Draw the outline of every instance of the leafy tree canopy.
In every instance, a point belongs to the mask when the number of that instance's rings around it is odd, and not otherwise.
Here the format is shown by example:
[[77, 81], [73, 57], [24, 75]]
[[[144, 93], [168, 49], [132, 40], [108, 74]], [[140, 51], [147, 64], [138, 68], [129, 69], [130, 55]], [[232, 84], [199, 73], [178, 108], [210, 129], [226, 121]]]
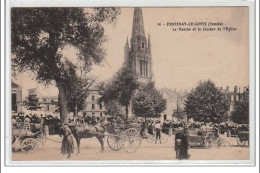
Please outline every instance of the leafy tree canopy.
[[185, 102], [186, 108], [185, 106], [185, 110], [188, 116], [188, 118], [194, 118], [195, 121], [210, 122], [219, 123], [225, 121], [227, 118], [227, 111], [229, 110], [229, 106], [223, 96], [223, 95], [219, 89], [215, 87], [215, 85], [212, 81], [208, 80], [206, 81], [200, 82], [197, 87], [188, 94], [187, 99]]
[[38, 99], [37, 95], [29, 95], [24, 102], [24, 104], [27, 108], [27, 109], [32, 110], [36, 110], [41, 107], [38, 106], [40, 105], [39, 98]]
[[[119, 8], [90, 8], [86, 9], [82, 8], [11, 8], [11, 50], [13, 55], [12, 58], [12, 68], [15, 73], [29, 71], [35, 74], [37, 81], [48, 84], [53, 81], [55, 81], [59, 91], [59, 103], [62, 121], [66, 121], [67, 117], [66, 90], [66, 79], [70, 76], [69, 72], [74, 69], [81, 67], [88, 71], [93, 63], [100, 63], [105, 55], [102, 44], [105, 40], [104, 33], [104, 29], [102, 25], [105, 21], [109, 23], [114, 22], [120, 12]], [[62, 56], [61, 50], [67, 45], [71, 45], [78, 50], [78, 54], [76, 63], [72, 63], [68, 58]]]
[[139, 85], [136, 75], [133, 73], [131, 69], [127, 67], [122, 67], [116, 74], [113, 78], [112, 80], [105, 84], [103, 84], [101, 91], [100, 90], [102, 96], [100, 99], [101, 102], [107, 103], [112, 100], [117, 100], [120, 105], [125, 106], [126, 110], [126, 118], [128, 118], [128, 107], [135, 90], [138, 89]]
[[132, 106], [133, 112], [136, 116], [143, 117], [157, 117], [166, 109], [166, 105], [167, 105], [166, 101], [160, 93], [155, 87], [154, 82], [149, 82], [149, 83], [145, 85], [140, 87], [136, 94], [134, 96], [132, 100]]
[[249, 124], [249, 88], [245, 88], [247, 89], [242, 93], [241, 97], [243, 98], [241, 100], [236, 102], [234, 106], [234, 109], [232, 113], [232, 119], [235, 123], [244, 124]]

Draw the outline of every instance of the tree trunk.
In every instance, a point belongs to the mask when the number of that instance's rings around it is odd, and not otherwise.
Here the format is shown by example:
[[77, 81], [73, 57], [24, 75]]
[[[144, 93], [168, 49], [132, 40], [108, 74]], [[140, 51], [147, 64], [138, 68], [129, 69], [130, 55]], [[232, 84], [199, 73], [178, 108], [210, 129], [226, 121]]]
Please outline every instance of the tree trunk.
[[127, 121], [128, 117], [128, 112], [129, 114], [128, 107], [128, 103], [126, 106], [126, 116], [125, 118]]
[[68, 123], [68, 114], [66, 102], [66, 97], [65, 88], [63, 84], [59, 82], [57, 82], [57, 86], [59, 91], [59, 104], [60, 114], [60, 118], [62, 123]]
[[77, 107], [77, 105], [74, 110], [74, 117], [77, 118], [78, 114]]

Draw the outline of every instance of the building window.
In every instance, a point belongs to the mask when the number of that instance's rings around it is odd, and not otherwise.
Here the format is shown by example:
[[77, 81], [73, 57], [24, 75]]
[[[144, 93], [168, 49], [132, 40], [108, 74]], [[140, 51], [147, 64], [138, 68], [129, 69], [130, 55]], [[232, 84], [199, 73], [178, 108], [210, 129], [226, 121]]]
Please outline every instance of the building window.
[[231, 95], [231, 101], [234, 101], [234, 95]]
[[102, 104], [99, 104], [100, 109], [102, 110]]
[[100, 117], [102, 117], [102, 113], [100, 113]]
[[96, 100], [95, 99], [95, 96], [92, 96], [92, 101]]
[[92, 116], [96, 115], [95, 114], [95, 112], [92, 112]]
[[95, 109], [95, 104], [92, 104], [92, 109]]
[[144, 48], [144, 42], [142, 42], [142, 48]]

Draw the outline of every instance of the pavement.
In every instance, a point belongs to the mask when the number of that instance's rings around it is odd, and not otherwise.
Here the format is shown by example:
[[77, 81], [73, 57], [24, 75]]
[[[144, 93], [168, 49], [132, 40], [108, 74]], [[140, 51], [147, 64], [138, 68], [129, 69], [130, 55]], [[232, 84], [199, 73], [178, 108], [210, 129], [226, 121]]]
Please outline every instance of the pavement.
[[[126, 153], [123, 149], [119, 151], [115, 151], [111, 150], [108, 146], [105, 137], [105, 151], [102, 152], [99, 142], [96, 138], [81, 139], [81, 152], [78, 154], [74, 153], [70, 159], [60, 153], [61, 142], [62, 138], [57, 135], [49, 136], [50, 141], [48, 139], [43, 147], [40, 143], [38, 149], [31, 153], [23, 153], [20, 151], [13, 151], [12, 156], [12, 161], [32, 161], [69, 160], [87, 161], [106, 160], [175, 160], [174, 142], [175, 136], [168, 137], [168, 142], [164, 144], [154, 143], [148, 143], [146, 139], [143, 139], [139, 148], [136, 152], [132, 153]], [[249, 160], [249, 147], [238, 147], [236, 143], [236, 138], [226, 137], [226, 135], [221, 135], [221, 138], [229, 143], [224, 147], [208, 148], [208, 149], [200, 147], [196, 148], [190, 148], [188, 152], [191, 155], [190, 160]], [[76, 145], [74, 150], [77, 151]]]

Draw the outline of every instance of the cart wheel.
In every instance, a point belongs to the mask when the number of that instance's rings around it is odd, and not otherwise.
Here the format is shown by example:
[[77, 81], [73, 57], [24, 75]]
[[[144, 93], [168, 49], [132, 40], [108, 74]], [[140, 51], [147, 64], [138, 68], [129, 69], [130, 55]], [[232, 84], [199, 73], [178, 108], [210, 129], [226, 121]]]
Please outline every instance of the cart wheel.
[[149, 143], [153, 143], [155, 139], [155, 136], [153, 135], [149, 135], [147, 138], [147, 142]]
[[29, 153], [31, 153], [37, 149], [38, 145], [37, 140], [33, 138], [28, 138], [24, 139], [21, 143], [21, 148], [22, 152]]
[[123, 146], [123, 142], [119, 136], [108, 136], [107, 139], [108, 146], [113, 150], [117, 151], [121, 150]]
[[237, 144], [240, 146], [246, 146], [246, 143], [247, 141], [237, 137]]
[[223, 147], [225, 146], [225, 144], [222, 140], [218, 139], [216, 139], [213, 143], [214, 148], [215, 147], [220, 147], [218, 148]]
[[215, 139], [215, 135], [211, 132], [210, 132], [206, 134], [204, 141], [204, 145], [206, 148], [213, 147]]
[[124, 144], [123, 148], [126, 152], [130, 153], [135, 152], [137, 151], [141, 143], [142, 138], [139, 131], [133, 128], [129, 128], [131, 129], [128, 129], [123, 133], [122, 138], [124, 140]]
[[162, 135], [161, 138], [161, 143], [164, 144], [168, 142], [168, 137], [164, 135]]

